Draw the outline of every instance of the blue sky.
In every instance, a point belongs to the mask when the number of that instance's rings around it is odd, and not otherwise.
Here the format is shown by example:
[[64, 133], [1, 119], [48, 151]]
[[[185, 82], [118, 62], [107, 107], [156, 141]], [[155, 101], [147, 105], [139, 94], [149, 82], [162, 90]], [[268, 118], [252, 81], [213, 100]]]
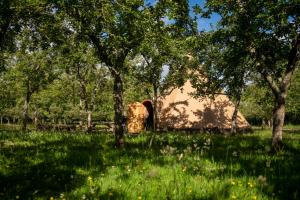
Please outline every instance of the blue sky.
[[[198, 17], [197, 23], [198, 21], [198, 30], [203, 31], [201, 30], [208, 31], [215, 27], [217, 23], [221, 18], [220, 16], [216, 14], [212, 14], [211, 18], [207, 19], [206, 18], [202, 18]], [[192, 10], [192, 7], [196, 5], [197, 3], [203, 10], [206, 1], [204, 0], [189, 0], [190, 10]], [[193, 15], [192, 12], [191, 15]]]
[[[211, 18], [207, 19], [208, 18], [200, 18], [202, 17], [198, 16], [197, 24], [198, 22], [198, 30], [201, 31], [207, 31], [211, 30], [215, 27], [217, 23], [220, 19], [220, 16], [216, 14], [212, 14]], [[189, 0], [189, 4], [190, 8], [191, 11], [193, 10], [193, 5], [194, 7], [197, 3], [203, 10], [206, 0]], [[155, 3], [156, 0], [146, 0], [146, 2], [151, 3], [149, 4]], [[190, 12], [191, 16], [194, 16], [193, 12], [191, 12]], [[165, 19], [166, 21], [168, 20], [166, 19]]]

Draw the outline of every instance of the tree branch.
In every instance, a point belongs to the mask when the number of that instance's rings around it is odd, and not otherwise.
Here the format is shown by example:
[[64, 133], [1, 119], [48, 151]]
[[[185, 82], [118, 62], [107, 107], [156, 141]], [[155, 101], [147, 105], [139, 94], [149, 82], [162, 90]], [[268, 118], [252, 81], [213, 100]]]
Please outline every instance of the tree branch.
[[288, 64], [287, 64], [285, 73], [284, 77], [280, 86], [281, 91], [287, 91], [288, 88], [290, 84], [293, 72], [294, 72], [297, 65], [297, 63], [299, 59], [299, 57], [297, 56], [300, 44], [300, 36], [299, 32], [294, 41], [293, 40], [293, 44], [292, 48], [289, 53]]
[[263, 71], [259, 73], [261, 73], [261, 74], [268, 84], [272, 91], [275, 96], [279, 96], [278, 95], [280, 92], [280, 90], [273, 78], [272, 79], [271, 75], [267, 74], [267, 72]]

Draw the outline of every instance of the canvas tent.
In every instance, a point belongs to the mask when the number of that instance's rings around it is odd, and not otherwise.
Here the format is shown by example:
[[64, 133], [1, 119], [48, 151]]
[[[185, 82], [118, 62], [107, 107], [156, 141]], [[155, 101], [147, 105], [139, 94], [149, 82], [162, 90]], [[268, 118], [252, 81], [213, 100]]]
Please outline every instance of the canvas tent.
[[[221, 132], [225, 132], [231, 130], [231, 121], [234, 110], [234, 105], [226, 95], [216, 95], [213, 99], [208, 97], [196, 98], [191, 95], [195, 90], [192, 86], [191, 82], [187, 81], [181, 88], [177, 88], [173, 90], [167, 95], [159, 97], [158, 101], [157, 110], [158, 119], [157, 120], [157, 128], [161, 130], [212, 130]], [[146, 126], [148, 122], [153, 122], [153, 112], [151, 105], [151, 101], [147, 100], [142, 103], [138, 103], [139, 106], [135, 107], [130, 107], [136, 109], [134, 112], [130, 111], [132, 113], [139, 113], [137, 115], [140, 120], [136, 120], [132, 114], [128, 124], [128, 129], [134, 126], [129, 123], [138, 121], [145, 124], [141, 127], [142, 129]], [[238, 112], [237, 119], [237, 130], [248, 130], [251, 128], [249, 124], [240, 112]], [[142, 116], [141, 112], [145, 112]], [[142, 109], [143, 105], [145, 109]], [[143, 119], [141, 119], [143, 115]]]
[[[157, 126], [161, 129], [179, 129], [202, 130], [206, 130], [210, 129], [222, 131], [231, 130], [231, 121], [234, 110], [234, 105], [229, 99], [226, 95], [216, 95], [214, 99], [207, 97], [193, 98], [192, 93], [196, 91], [192, 86], [191, 82], [187, 81], [181, 88], [176, 88], [169, 94], [165, 96], [160, 97], [158, 105], [158, 122]], [[249, 129], [250, 125], [249, 124], [240, 112], [238, 112], [237, 119], [237, 128], [241, 130], [242, 129]]]

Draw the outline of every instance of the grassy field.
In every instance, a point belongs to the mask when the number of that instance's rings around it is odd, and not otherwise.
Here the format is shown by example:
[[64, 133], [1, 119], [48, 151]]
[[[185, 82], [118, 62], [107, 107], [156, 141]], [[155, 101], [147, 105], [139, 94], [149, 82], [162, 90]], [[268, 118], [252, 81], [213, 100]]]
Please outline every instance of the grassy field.
[[126, 139], [127, 144], [124, 150], [113, 149], [114, 136], [110, 134], [61, 133], [57, 132], [36, 132], [24, 133], [11, 130], [9, 131], [0, 131], [0, 199], [254, 199], [300, 199], [300, 132], [287, 132], [284, 137], [285, 146], [283, 150], [274, 155], [270, 153], [271, 131], [257, 131], [253, 134], [231, 137], [226, 137], [219, 135], [170, 133], [164, 133], [156, 136], [151, 149], [148, 145], [152, 134], [146, 133], [139, 136]]

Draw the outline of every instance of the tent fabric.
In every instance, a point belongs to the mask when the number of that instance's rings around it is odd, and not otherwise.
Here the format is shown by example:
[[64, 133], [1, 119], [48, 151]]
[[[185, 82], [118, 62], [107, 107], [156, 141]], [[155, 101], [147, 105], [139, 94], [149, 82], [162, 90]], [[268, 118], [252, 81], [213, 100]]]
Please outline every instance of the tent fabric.
[[145, 127], [145, 121], [149, 114], [148, 113], [147, 109], [142, 103], [136, 102], [128, 105], [127, 116], [127, 129], [128, 133], [140, 133]]
[[[231, 128], [231, 121], [234, 110], [234, 105], [229, 99], [226, 95], [217, 95], [212, 99], [208, 97], [196, 98], [192, 97], [191, 93], [195, 92], [195, 90], [192, 86], [191, 82], [187, 81], [181, 88], [177, 88], [173, 90], [170, 94], [159, 98], [158, 103], [158, 125], [157, 123], [159, 129], [216, 129], [223, 130]], [[237, 119], [237, 129], [249, 129], [250, 125], [249, 124], [240, 112], [238, 112]]]

